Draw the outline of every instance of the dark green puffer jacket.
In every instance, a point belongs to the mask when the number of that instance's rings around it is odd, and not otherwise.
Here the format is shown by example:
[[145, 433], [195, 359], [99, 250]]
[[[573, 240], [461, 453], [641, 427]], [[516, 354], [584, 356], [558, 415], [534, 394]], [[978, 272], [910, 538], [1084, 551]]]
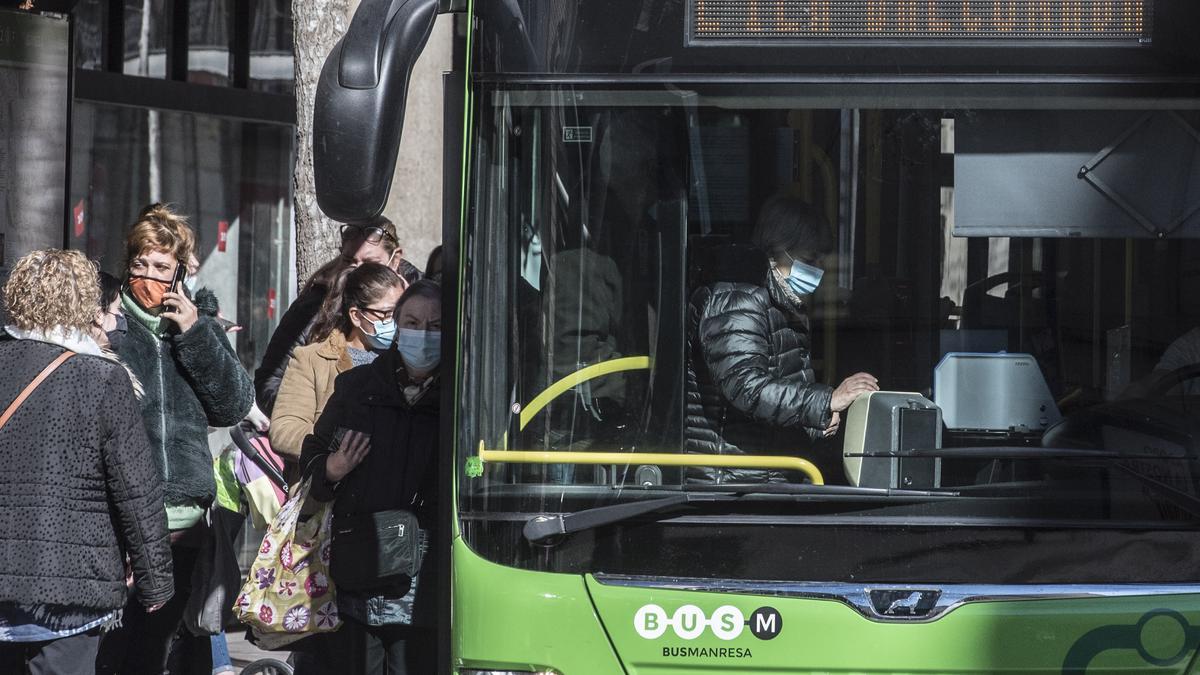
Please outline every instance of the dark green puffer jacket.
[[123, 296], [129, 328], [118, 355], [144, 384], [145, 394], [141, 402], [146, 429], [157, 465], [164, 482], [166, 506], [208, 506], [215, 496], [215, 483], [207, 435], [208, 427], [227, 427], [237, 424], [250, 410], [254, 397], [251, 379], [238, 360], [221, 327], [202, 308], [207, 298], [197, 297], [201, 310], [197, 324], [181, 335], [173, 322], [164, 321], [156, 328], [145, 314], [130, 307], [133, 301]]

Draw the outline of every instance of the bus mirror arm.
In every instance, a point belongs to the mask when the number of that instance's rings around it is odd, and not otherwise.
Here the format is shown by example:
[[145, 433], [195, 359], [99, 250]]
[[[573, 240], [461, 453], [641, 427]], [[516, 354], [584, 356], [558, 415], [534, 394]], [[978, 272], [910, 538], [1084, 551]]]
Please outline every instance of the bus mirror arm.
[[394, 171], [403, 127], [406, 98], [412, 69], [431, 33], [438, 9], [438, 0], [362, 0], [346, 34], [332, 50], [320, 76], [313, 117], [314, 174], [318, 204], [324, 213], [336, 221], [349, 222], [366, 220], [378, 215], [385, 207]]

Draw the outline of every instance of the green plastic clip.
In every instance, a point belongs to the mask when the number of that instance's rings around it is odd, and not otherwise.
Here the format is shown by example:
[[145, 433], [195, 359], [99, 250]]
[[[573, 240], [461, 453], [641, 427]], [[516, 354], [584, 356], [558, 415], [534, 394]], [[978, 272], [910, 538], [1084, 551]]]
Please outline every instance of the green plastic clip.
[[484, 472], [484, 465], [481, 457], [477, 456], [467, 457], [466, 466], [466, 475], [471, 478], [478, 478], [482, 476]]

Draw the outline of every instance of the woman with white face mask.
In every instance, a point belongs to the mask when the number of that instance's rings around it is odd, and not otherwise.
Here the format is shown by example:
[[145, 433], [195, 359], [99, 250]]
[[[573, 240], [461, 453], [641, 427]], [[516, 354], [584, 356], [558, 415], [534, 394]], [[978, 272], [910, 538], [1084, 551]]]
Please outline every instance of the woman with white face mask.
[[271, 447], [285, 457], [297, 462], [305, 436], [311, 433], [334, 389], [335, 377], [352, 368], [371, 363], [395, 341], [397, 326], [394, 309], [405, 287], [405, 281], [388, 267], [377, 263], [365, 263], [355, 268], [348, 269], [337, 277], [315, 322], [310, 343], [295, 350], [290, 359], [277, 395], [270, 431]]
[[433, 564], [420, 568], [417, 576], [397, 572], [355, 569], [355, 561], [379, 559], [380, 551], [343, 547], [338, 534], [360, 522], [412, 515], [416, 519], [422, 551], [436, 545], [443, 533], [437, 532], [437, 452], [439, 445], [439, 376], [441, 333], [441, 293], [439, 284], [424, 279], [413, 284], [400, 299], [394, 311], [398, 328], [397, 345], [366, 367], [354, 369], [338, 377], [334, 394], [311, 434], [305, 439], [301, 461], [305, 476], [313, 480], [309, 499], [332, 503], [334, 537], [330, 571], [337, 589], [339, 615], [346, 623], [335, 633], [321, 636], [322, 649], [309, 651], [296, 673], [433, 673], [435, 576], [439, 571]]
[[[693, 293], [689, 314], [688, 412], [687, 449], [692, 452], [726, 454], [792, 454], [823, 462], [810, 454], [814, 442], [837, 433], [842, 414], [858, 396], [878, 390], [877, 378], [865, 372], [852, 375], [835, 388], [817, 381], [812, 365], [812, 340], [809, 319], [813, 296], [825, 276], [821, 261], [832, 249], [832, 239], [820, 213], [800, 198], [779, 194], [764, 203], [751, 238], [752, 246], [728, 245], [714, 260], [707, 284]], [[689, 479], [705, 482], [758, 482], [784, 479], [761, 470], [705, 469], [690, 471]]]

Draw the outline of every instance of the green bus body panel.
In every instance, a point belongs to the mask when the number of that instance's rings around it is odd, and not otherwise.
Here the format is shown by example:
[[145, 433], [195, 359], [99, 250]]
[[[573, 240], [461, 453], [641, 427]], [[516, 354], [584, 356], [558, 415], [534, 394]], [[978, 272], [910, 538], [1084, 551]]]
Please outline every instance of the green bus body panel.
[[[1200, 641], [1200, 596], [1182, 596], [991, 602], [964, 605], [929, 623], [874, 622], [840, 601], [688, 592], [604, 586], [589, 578], [590, 593], [629, 675], [662, 675], [698, 672], [777, 673], [1101, 673], [1185, 673]], [[657, 639], [647, 639], [634, 628], [638, 610], [648, 604], [658, 605], [669, 617], [686, 604], [698, 607], [703, 617], [712, 617], [722, 605], [736, 607], [749, 623], [760, 608], [773, 608], [781, 621], [774, 637], [759, 639], [747, 625], [735, 639], [718, 640], [710, 626], [692, 640], [681, 639], [671, 626]], [[1138, 643], [1159, 665], [1147, 661], [1138, 650]], [[1151, 614], [1164, 609], [1171, 614]]]
[[[564, 675], [671, 675], [701, 672], [726, 673], [1151, 673], [1163, 675], [1190, 672], [1200, 638], [1200, 595], [987, 602], [962, 605], [930, 623], [875, 622], [839, 601], [648, 589], [602, 585], [589, 576], [533, 572], [501, 566], [480, 558], [458, 537], [453, 544], [453, 658], [457, 667], [534, 670], [551, 668]], [[635, 626], [635, 618], [646, 605], [657, 605], [669, 620], [658, 637], [646, 638]], [[721, 607], [733, 607], [746, 621], [735, 638], [719, 639], [713, 629]], [[683, 639], [671, 624], [678, 609], [690, 604], [700, 621], [680, 628], [704, 628], [694, 639]], [[757, 637], [752, 625], [763, 607], [778, 611], [773, 637]]]
[[453, 544], [452, 661], [458, 667], [529, 670], [552, 668], [566, 675], [624, 673], [589, 598], [584, 578], [578, 575], [539, 573], [505, 567], [483, 560], [456, 536]]

